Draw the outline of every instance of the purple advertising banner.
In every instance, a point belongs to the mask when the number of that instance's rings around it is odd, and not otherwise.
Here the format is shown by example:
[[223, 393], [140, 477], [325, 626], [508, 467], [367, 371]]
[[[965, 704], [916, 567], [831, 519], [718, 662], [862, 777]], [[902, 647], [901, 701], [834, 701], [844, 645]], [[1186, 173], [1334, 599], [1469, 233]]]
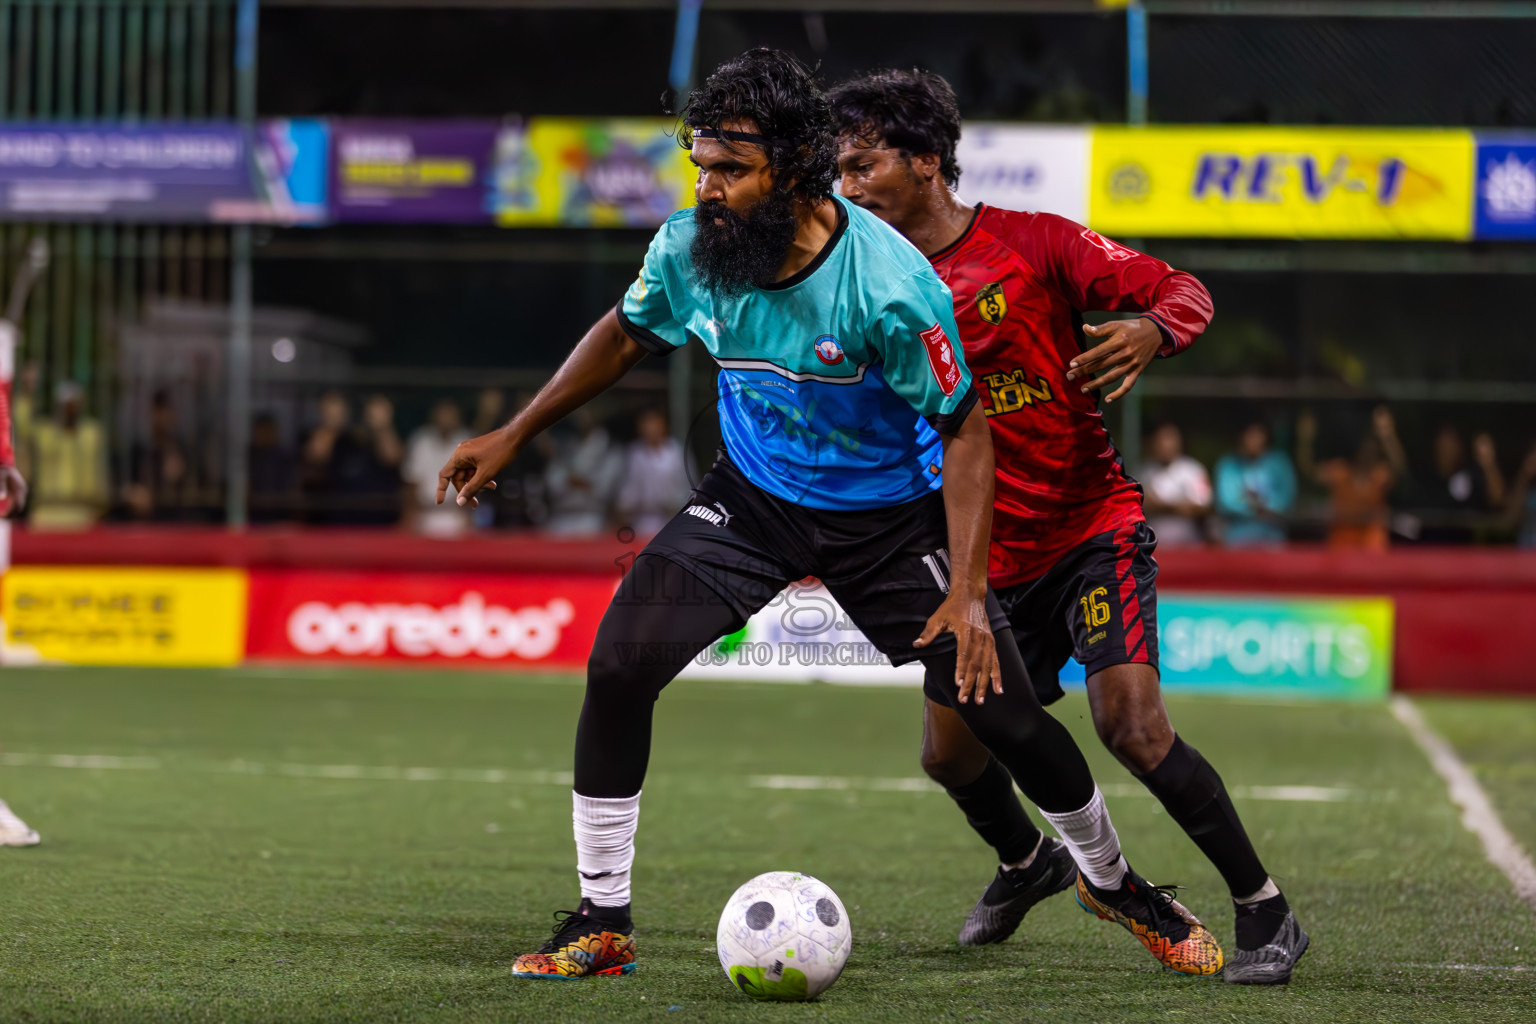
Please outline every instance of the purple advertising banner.
[[492, 166], [499, 124], [495, 122], [337, 121], [332, 121], [331, 210], [336, 221], [443, 223], [490, 223]]
[[134, 127], [43, 124], [0, 125], [0, 218], [19, 219], [197, 222], [216, 221], [314, 222], [325, 218], [323, 186], [314, 176], [316, 148], [323, 156], [324, 128], [319, 122], [265, 122], [252, 133], [227, 124]]

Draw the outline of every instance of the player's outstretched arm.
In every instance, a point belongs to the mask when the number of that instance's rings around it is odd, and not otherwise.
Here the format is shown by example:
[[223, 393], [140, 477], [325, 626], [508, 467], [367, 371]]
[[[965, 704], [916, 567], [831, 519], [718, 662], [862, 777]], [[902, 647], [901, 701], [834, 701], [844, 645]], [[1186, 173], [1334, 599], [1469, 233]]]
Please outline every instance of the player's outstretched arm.
[[943, 435], [944, 456], [943, 487], [951, 562], [951, 584], [948, 597], [930, 618], [915, 647], [925, 647], [942, 632], [954, 632], [957, 643], [956, 681], [960, 702], [968, 702], [973, 694], [978, 705], [984, 703], [988, 686], [1002, 694], [1001, 674], [986, 606], [987, 586], [987, 563], [995, 485], [992, 439], [982, 406], [976, 402], [954, 436]]
[[450, 484], [458, 490], [457, 504], [477, 506], [476, 494], [483, 488], [495, 489], [494, 479], [528, 441], [617, 382], [647, 354], [621, 327], [615, 310], [610, 310], [587, 332], [556, 373], [527, 406], [502, 428], [461, 443], [440, 472], [436, 500], [441, 505]]

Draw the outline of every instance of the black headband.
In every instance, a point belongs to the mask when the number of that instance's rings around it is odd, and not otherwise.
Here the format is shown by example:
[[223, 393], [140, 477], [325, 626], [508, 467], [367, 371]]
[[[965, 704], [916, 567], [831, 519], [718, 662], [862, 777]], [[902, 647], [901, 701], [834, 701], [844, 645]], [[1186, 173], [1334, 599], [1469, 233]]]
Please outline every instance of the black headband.
[[742, 142], [767, 147], [772, 144], [772, 140], [760, 134], [712, 128], [705, 126], [692, 129], [692, 136], [697, 139], [712, 139], [724, 141]]

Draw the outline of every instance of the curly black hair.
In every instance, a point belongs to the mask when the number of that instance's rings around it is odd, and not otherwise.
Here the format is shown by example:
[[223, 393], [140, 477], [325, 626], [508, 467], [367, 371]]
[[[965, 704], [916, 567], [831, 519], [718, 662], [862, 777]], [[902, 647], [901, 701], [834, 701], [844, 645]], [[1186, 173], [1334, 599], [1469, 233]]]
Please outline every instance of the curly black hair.
[[787, 52], [756, 47], [719, 66], [690, 96], [682, 114], [677, 140], [685, 149], [692, 146], [694, 129], [707, 127], [719, 132], [729, 122], [750, 122], [767, 140], [766, 157], [775, 177], [775, 187], [791, 191], [797, 197], [813, 203], [830, 198], [836, 176], [836, 146], [831, 111], [825, 93], [816, 80], [815, 71]]
[[884, 69], [870, 72], [837, 85], [829, 95], [839, 137], [851, 137], [861, 146], [887, 145], [901, 151], [906, 155], [937, 153], [944, 181], [952, 188], [957, 186], [961, 171], [956, 159], [956, 147], [961, 135], [961, 121], [955, 94], [947, 80], [935, 73], [915, 68], [910, 71]]

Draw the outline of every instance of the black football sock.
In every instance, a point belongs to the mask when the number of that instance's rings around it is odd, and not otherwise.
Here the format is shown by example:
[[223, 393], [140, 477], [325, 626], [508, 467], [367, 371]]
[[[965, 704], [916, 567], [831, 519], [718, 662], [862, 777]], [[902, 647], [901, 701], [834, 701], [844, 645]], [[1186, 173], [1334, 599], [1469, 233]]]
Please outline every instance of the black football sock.
[[1236, 941], [1238, 949], [1250, 951], [1259, 949], [1274, 939], [1290, 910], [1283, 893], [1267, 899], [1247, 904], [1234, 904]]
[[583, 900], [579, 911], [585, 915], [612, 927], [621, 932], [627, 932], [633, 929], [630, 909], [631, 905], [627, 902], [621, 906], [597, 906], [587, 900]]
[[1253, 848], [1218, 773], [1198, 752], [1176, 735], [1172, 747], [1162, 761], [1140, 779], [1219, 871], [1235, 899], [1250, 896], [1265, 886], [1269, 877]]
[[[1069, 731], [1042, 708], [1010, 630], [994, 633], [1004, 693], [988, 692], [984, 703], [957, 701], [958, 690], [951, 681], [937, 691], [942, 699], [955, 709], [974, 735], [1004, 767], [1032, 803], [1045, 813], [1071, 813], [1087, 806], [1097, 791], [1088, 764]], [[922, 659], [933, 679], [955, 680], [957, 655], [953, 648]]]
[[[949, 795], [964, 814], [972, 829], [996, 851], [1000, 864], [1014, 864], [1030, 856], [1040, 844], [1043, 834], [1030, 820], [1014, 791], [1013, 780], [1005, 768], [994, 758], [990, 758], [977, 779], [965, 785], [947, 789]], [[1037, 856], [1035, 862], [1021, 871], [1028, 873], [1042, 860]]]

